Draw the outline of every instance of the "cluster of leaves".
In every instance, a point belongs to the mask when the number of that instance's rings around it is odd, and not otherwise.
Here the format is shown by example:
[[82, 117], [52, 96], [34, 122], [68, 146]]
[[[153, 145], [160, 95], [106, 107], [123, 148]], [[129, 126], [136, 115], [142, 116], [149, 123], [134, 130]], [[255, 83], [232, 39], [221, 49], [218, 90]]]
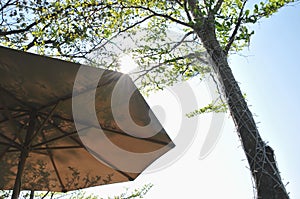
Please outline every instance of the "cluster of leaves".
[[202, 108], [196, 110], [190, 113], [186, 114], [188, 118], [198, 115], [206, 113], [210, 113], [215, 112], [215, 113], [226, 112], [228, 109], [227, 105], [225, 103], [221, 102], [220, 102], [216, 104], [214, 103], [210, 103], [206, 106]]
[[[200, 23], [193, 17], [189, 1], [138, 1], [128, 0], [126, 1], [116, 1], [125, 14], [130, 20], [121, 19], [128, 23], [123, 23], [122, 32], [126, 32], [128, 37], [146, 30], [143, 38], [131, 42], [139, 43], [133, 49], [122, 49], [123, 54], [125, 52], [131, 55], [139, 67], [138, 71], [133, 72], [135, 79], [139, 79], [141, 89], [146, 93], [152, 90], [162, 89], [166, 86], [172, 85], [176, 82], [200, 75], [200, 77], [207, 73], [211, 72], [209, 65], [203, 53], [205, 50], [202, 45], [200, 39], [196, 36], [194, 31]], [[198, 8], [197, 12], [207, 19], [210, 14], [214, 16], [214, 25], [218, 41], [226, 53], [230, 51], [237, 51], [248, 45], [251, 37], [255, 32], [248, 26], [255, 23], [261, 18], [270, 16], [280, 8], [293, 0], [274, 0], [264, 3], [256, 4], [252, 6], [247, 6], [247, 0], [223, 0], [215, 1], [212, 0], [208, 1], [198, 2]], [[113, 69], [119, 69], [118, 62], [118, 57], [113, 49], [112, 53], [108, 53], [109, 48], [103, 44], [102, 50], [98, 49], [97, 56], [102, 58], [106, 56], [110, 58], [110, 62], [100, 62], [100, 63]], [[180, 31], [183, 39], [173, 40], [169, 40], [168, 31], [170, 27]], [[92, 62], [99, 64], [99, 59]], [[109, 42], [116, 44], [111, 38]]]
[[[82, 190], [75, 190], [77, 191], [73, 191], [66, 193], [45, 192], [35, 192], [34, 194], [34, 198], [37, 199], [62, 199], [66, 198], [71, 199], [104, 199], [104, 198], [94, 194], [89, 194]], [[126, 199], [143, 198], [153, 186], [152, 184], [147, 184], [142, 187], [138, 189], [136, 189], [129, 193], [129, 189], [127, 189], [122, 193], [118, 195], [111, 197], [106, 198], [109, 199]], [[0, 199], [5, 199], [11, 197], [12, 191], [6, 191], [0, 190]], [[30, 191], [26, 191], [22, 192], [21, 198], [27, 199], [30, 195]]]
[[[153, 186], [153, 184], [147, 184], [145, 185], [141, 188], [140, 189], [136, 189], [130, 193], [128, 193], [128, 189], [126, 189], [126, 191], [117, 196], [115, 196], [112, 198], [109, 197], [108, 199], [130, 199], [139, 198], [143, 198]], [[102, 197], [101, 199], [103, 199]]]
[[[92, 0], [77, 0], [73, 1], [67, 0], [60, 1], [32, 0], [23, 1], [15, 0], [6, 0], [0, 2], [0, 41], [2, 45], [19, 49], [34, 51], [40, 54], [44, 54], [52, 56], [57, 56], [68, 59], [87, 59], [88, 55], [92, 52], [100, 49], [110, 42], [112, 38], [121, 33], [130, 31], [135, 28], [137, 30], [143, 26], [154, 32], [163, 31], [171, 26], [183, 25], [181, 29], [187, 33], [193, 31], [200, 22], [192, 17], [192, 9], [188, 0], [178, 1], [157, 1], [151, 0], [147, 1], [139, 0], [106, 0], [102, 1]], [[271, 0], [265, 3], [255, 4], [252, 10], [246, 8], [247, 0], [207, 0], [202, 2], [198, 2], [197, 12], [206, 17], [213, 14], [215, 20], [214, 24], [218, 40], [226, 51], [233, 50], [241, 50], [244, 46], [249, 44], [251, 36], [255, 33], [246, 25], [256, 23], [261, 17], [268, 17], [274, 13], [280, 8], [294, 0]], [[183, 64], [189, 63], [188, 58], [184, 61], [177, 61], [170, 62], [167, 66], [178, 63]], [[189, 76], [194, 76], [193, 72], [198, 73], [198, 71], [192, 69], [185, 72]], [[157, 38], [162, 38], [163, 34], [158, 34]], [[148, 39], [155, 39], [151, 34]], [[182, 70], [177, 70], [177, 73], [182, 73]], [[108, 68], [112, 65], [105, 63]], [[196, 51], [204, 48], [196, 48]], [[144, 50], [149, 51], [146, 47]], [[145, 52], [140, 51], [141, 54]]]
[[[177, 32], [170, 30], [167, 26], [158, 28], [154, 24], [150, 24], [145, 30], [145, 36], [139, 42], [139, 46], [136, 48], [131, 50], [130, 52], [134, 60], [135, 60], [139, 67], [135, 73], [134, 79], [139, 83], [140, 87], [147, 93], [152, 90], [162, 89], [166, 86], [170, 86], [179, 81], [184, 81], [196, 76], [205, 74], [210, 71], [209, 65], [205, 57], [206, 53], [201, 44], [192, 32], [185, 33], [183, 32]], [[149, 23], [168, 23], [164, 20], [162, 22], [160, 18], [153, 18]]]
[[[248, 0], [225, 0], [222, 5], [220, 9], [216, 14], [216, 29], [220, 44], [225, 48], [231, 47], [231, 51], [238, 51], [242, 49], [246, 46], [250, 44], [250, 38], [255, 32], [249, 28], [249, 25], [257, 23], [261, 18], [265, 17], [269, 17], [273, 14], [277, 12], [280, 8], [289, 3], [294, 2], [293, 0], [273, 0], [265, 2], [260, 2], [259, 4], [255, 4], [251, 6], [247, 6]], [[229, 43], [232, 46], [228, 46]], [[248, 7], [249, 9], [245, 9]]]
[[[135, 62], [136, 66], [133, 70], [129, 72], [132, 78], [141, 90], [146, 94], [150, 91], [162, 89], [166, 86], [170, 86], [179, 81], [184, 81], [199, 75], [202, 76], [210, 72], [209, 64], [206, 58], [206, 54], [199, 40], [196, 36], [193, 31], [185, 33], [185, 31], [168, 29], [167, 20], [157, 17], [153, 17], [146, 23], [137, 25], [129, 31], [118, 35], [110, 39], [109, 43], [99, 49], [90, 55], [87, 64], [97, 66], [109, 66], [110, 69], [116, 70], [120, 69], [119, 59], [125, 54], [129, 55]], [[159, 26], [154, 24], [162, 24]]]
[[[29, 50], [35, 47], [36, 52], [53, 56], [60, 56], [70, 58], [86, 58], [87, 54], [104, 45], [109, 40], [112, 35], [127, 31], [136, 26], [143, 23], [148, 23], [148, 27], [165, 28], [165, 26], [171, 27], [173, 22], [179, 25], [183, 25], [187, 32], [192, 31], [200, 23], [191, 16], [192, 11], [188, 0], [178, 1], [161, 1], [151, 0], [147, 1], [139, 0], [106, 0], [102, 1], [92, 0], [77, 0], [73, 1], [67, 0], [60, 1], [32, 0], [23, 1], [15, 0], [6, 0], [1, 2], [0, 7], [0, 30], [1, 44], [7, 46], [25, 50]], [[217, 36], [220, 43], [225, 50], [239, 50], [249, 43], [251, 37], [254, 33], [247, 25], [256, 23], [259, 19], [270, 16], [276, 12], [282, 7], [288, 3], [295, 1], [293, 0], [272, 0], [254, 5], [252, 9], [247, 9], [247, 0], [206, 0], [204, 1], [195, 1], [198, 5], [196, 12], [201, 14], [202, 17], [214, 16], [214, 23]]]
[[0, 27], [1, 45], [24, 50], [29, 50], [34, 51], [40, 54], [44, 54], [52, 56], [60, 56], [66, 58], [83, 58], [113, 32], [117, 32], [118, 27], [122, 27], [122, 20], [119, 19], [126, 13], [121, 12], [120, 7], [113, 7], [114, 3], [110, 1], [83, 0], [73, 1], [68, 0], [60, 1], [29, 1], [8, 0], [1, 1], [0, 10], [1, 14], [0, 21]]
[[8, 191], [0, 190], [0, 199], [5, 199], [10, 197], [12, 193], [12, 191]]

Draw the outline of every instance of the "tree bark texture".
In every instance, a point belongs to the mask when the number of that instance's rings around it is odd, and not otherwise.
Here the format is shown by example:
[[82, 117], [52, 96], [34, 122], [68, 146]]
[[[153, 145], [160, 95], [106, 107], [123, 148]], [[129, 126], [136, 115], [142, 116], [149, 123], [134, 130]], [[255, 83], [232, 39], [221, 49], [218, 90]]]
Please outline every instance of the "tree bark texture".
[[260, 135], [255, 122], [237, 82], [235, 79], [227, 60], [227, 55], [220, 45], [215, 34], [214, 19], [206, 18], [198, 29], [196, 26], [195, 31], [202, 41], [213, 63], [213, 69], [220, 84], [223, 93], [226, 98], [231, 115], [236, 126], [238, 135], [242, 143], [243, 148], [245, 152], [256, 187], [257, 193], [257, 198], [262, 199], [288, 199], [289, 197], [282, 182], [277, 166], [272, 148], [263, 141]]

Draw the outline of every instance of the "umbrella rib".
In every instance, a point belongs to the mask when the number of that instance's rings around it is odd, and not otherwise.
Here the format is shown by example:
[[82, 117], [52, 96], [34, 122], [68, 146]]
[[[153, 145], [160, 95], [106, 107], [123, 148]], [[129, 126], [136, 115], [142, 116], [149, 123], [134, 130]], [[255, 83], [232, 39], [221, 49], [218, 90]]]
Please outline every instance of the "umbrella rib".
[[[53, 123], [50, 124], [54, 127], [64, 135], [66, 135], [69, 133], [63, 130], [55, 124]], [[75, 142], [80, 146], [83, 148], [85, 148], [85, 146], [79, 141], [72, 137], [69, 138], [71, 139]], [[81, 130], [89, 129], [88, 128], [90, 127], [86, 127], [82, 129]], [[75, 131], [76, 133], [78, 132], [76, 131]]]
[[[48, 148], [47, 152], [51, 161], [53, 167], [55, 171], [57, 177], [61, 186], [62, 190], [65, 190], [65, 186], [63, 184], [62, 180], [60, 176], [54, 160], [53, 158], [53, 154], [52, 153]], [[44, 140], [46, 140], [45, 135], [43, 132], [41, 133]], [[47, 147], [48, 147], [47, 143], [46, 146]]]
[[16, 126], [18, 125], [16, 125], [17, 121], [16, 123], [15, 118], [13, 118], [7, 106], [6, 105], [5, 101], [2, 96], [0, 98], [1, 102], [4, 106], [4, 114], [8, 120], [9, 123], [13, 129], [13, 131], [15, 131], [17, 137], [21, 144], [23, 142], [21, 137], [19, 133], [21, 130], [18, 132], [18, 130]]
[[65, 149], [71, 149], [84, 148], [81, 146], [57, 146], [55, 147], [42, 147], [31, 149], [34, 151], [47, 150], [52, 149], [50, 150]]
[[[87, 148], [89, 152], [91, 152], [102, 161], [109, 165], [110, 167], [115, 169], [117, 172], [126, 177], [130, 180], [133, 180], [133, 178], [124, 172], [121, 171], [115, 166], [110, 163], [102, 157], [87, 146], [84, 145], [74, 138], [70, 137], [73, 141], [77, 142], [78, 144], [82, 146], [82, 148], [86, 149]], [[68, 132], [66, 132], [64, 131], [57, 126], [53, 124], [51, 125], [53, 125], [64, 134]], [[87, 127], [82, 129], [80, 130], [82, 130], [90, 128], [91, 127]]]
[[[20, 143], [23, 143], [23, 140], [21, 136], [20, 137], [20, 132], [21, 132], [23, 128], [24, 130], [25, 125], [21, 124], [19, 123], [21, 122], [16, 121], [12, 119], [7, 119], [9, 120], [5, 120], [10, 122], [13, 123], [12, 120], [16, 123], [18, 123], [21, 125], [20, 129], [18, 129], [20, 130], [16, 129], [14, 124], [11, 124], [12, 127], [13, 125], [14, 131], [18, 131], [15, 135], [18, 139]], [[1, 121], [0, 123], [1, 125]]]
[[6, 140], [10, 142], [10, 144], [11, 144], [17, 148], [21, 150], [22, 150], [22, 146], [16, 142], [12, 139], [10, 139], [10, 138], [6, 136], [1, 133], [0, 132], [0, 136]]
[[[18, 148], [16, 146], [10, 143], [2, 142], [0, 140], [0, 145], [3, 145], [8, 147], [9, 149], [9, 147]], [[19, 151], [19, 150], [18, 149], [18, 151]]]
[[[117, 168], [117, 167], [110, 163], [98, 154], [91, 149], [84, 145], [74, 138], [72, 137], [70, 137], [73, 141], [77, 143], [85, 149], [88, 148], [88, 151], [92, 152], [94, 155], [110, 166], [110, 167], [115, 169], [116, 171], [130, 180], [133, 180], [133, 178], [127, 174], [128, 173], [123, 172]], [[66, 134], [68, 133], [66, 132], [53, 123], [50, 124], [52, 125], [60, 131], [61, 133]], [[80, 130], [82, 130], [90, 128], [91, 127], [86, 127], [82, 129]]]
[[[140, 138], [132, 136], [123, 132], [122, 132], [115, 130], [106, 128], [101, 126], [102, 131], [103, 130], [108, 131], [124, 136], [132, 138], [141, 140], [150, 142], [162, 145], [168, 145], [169, 143], [170, 142], [166, 142], [153, 139], [149, 138], [145, 139], [146, 138]], [[57, 115], [53, 115], [53, 118], [59, 118], [59, 119], [74, 123], [74, 120], [62, 117], [63, 116]], [[99, 128], [99, 126], [92, 125], [91, 124], [89, 128], [94, 127]], [[79, 121], [80, 124], [84, 124], [85, 125], [84, 123]]]
[[44, 155], [48, 156], [48, 154], [46, 153], [44, 153], [40, 151], [29, 151], [32, 153], [41, 154], [39, 155]]
[[[95, 88], [90, 88], [90, 89], [83, 91], [83, 92], [76, 95], [73, 94], [73, 92], [70, 94], [66, 95], [63, 97], [62, 97], [56, 101], [51, 102], [48, 104], [42, 106], [38, 109], [41, 110], [47, 108], [47, 107], [55, 105], [58, 101], [65, 101], [77, 96], [78, 95], [80, 95], [86, 92], [88, 92], [94, 89]], [[97, 88], [100, 86], [95, 87]]]
[[155, 140], [156, 139], [146, 138], [148, 139], [136, 137], [129, 135], [126, 133], [121, 132], [111, 129], [101, 127], [103, 130], [112, 132], [117, 134], [120, 135], [136, 139], [150, 142], [157, 144], [164, 145], [168, 145], [169, 143], [170, 142], [166, 142]]
[[[10, 146], [6, 146], [2, 153], [0, 153], [0, 159], [1, 161], [4, 156], [7, 151], [8, 153], [8, 148], [9, 150]], [[15, 141], [16, 137], [12, 140]], [[14, 145], [13, 147], [15, 147]], [[4, 145], [5, 145], [5, 144], [4, 143]]]
[[[73, 90], [72, 93], [64, 96], [65, 97], [61, 97], [58, 101], [64, 101], [68, 100], [72, 98], [83, 94], [94, 90], [95, 89], [94, 86], [91, 86], [89, 87], [83, 91], [79, 93], [76, 94], [75, 95]], [[96, 88], [97, 89], [102, 86], [107, 85], [105, 84], [109, 84], [114, 81], [117, 81], [123, 74], [120, 73], [117, 78], [112, 79], [108, 80], [105, 82], [101, 82], [101, 85], [99, 82]], [[52, 102], [51, 102], [48, 104], [40, 107], [39, 110], [41, 110], [50, 106], [52, 106], [58, 102], [56, 101]], [[103, 78], [106, 75], [105, 72], [102, 75]]]
[[106, 160], [93, 150], [87, 146], [85, 147], [87, 148], [89, 152], [91, 152], [93, 156], [95, 156], [99, 159], [104, 162], [116, 171], [127, 178], [131, 181], [135, 179], [131, 177], [131, 176], [117, 168], [116, 166]]
[[[77, 134], [77, 130], [70, 133], [67, 132], [63, 130], [55, 124], [53, 122], [49, 122], [50, 124], [63, 134], [63, 135], [60, 136], [46, 141], [42, 143], [37, 144], [31, 147], [35, 147], [43, 145], [57, 140], [62, 138], [71, 136], [75, 134]], [[78, 144], [80, 145], [78, 146], [83, 146], [84, 149], [84, 146], [78, 141], [74, 138], [72, 137], [69, 138], [71, 139]], [[88, 128], [90, 127], [86, 127], [82, 129], [81, 130], [89, 129]]]
[[[91, 152], [102, 161], [109, 165], [110, 167], [115, 169], [117, 172], [126, 177], [130, 180], [133, 180], [133, 178], [124, 172], [123, 172], [120, 170], [115, 166], [106, 160], [87, 146], [84, 145], [74, 138], [71, 137], [72, 140], [76, 142], [80, 145], [85, 149], [87, 148], [89, 152]], [[64, 134], [68, 132], [66, 132], [64, 131], [57, 126], [53, 124], [51, 125], [53, 125]], [[82, 129], [80, 130], [82, 130], [90, 128], [91, 127], [87, 127]]]
[[4, 150], [1, 152], [0, 157], [0, 162], [4, 156], [7, 151], [8, 153], [8, 149], [11, 147], [7, 146], [6, 146]]
[[29, 112], [29, 110], [23, 109], [12, 109], [6, 108], [8, 109], [4, 108], [0, 108], [0, 112], [8, 110], [8, 111], [15, 112]]
[[[23, 113], [25, 114], [21, 114], [14, 116], [11, 117], [14, 118], [14, 119], [28, 115], [28, 113]], [[2, 120], [1, 119], [0, 124], [6, 122], [10, 120], [7, 118], [6, 118]]]
[[66, 135], [59, 136], [43, 142], [38, 144], [32, 145], [32, 148], [36, 148], [35, 147], [50, 143], [57, 140], [61, 139], [65, 137], [71, 136], [77, 133], [77, 131], [72, 131], [74, 132], [71, 132]]
[[0, 91], [4, 92], [12, 98], [18, 102], [22, 105], [29, 108], [29, 109], [33, 109], [34, 108], [29, 105], [25, 103], [17, 98], [12, 94], [8, 91], [2, 87], [0, 85]]
[[43, 122], [35, 133], [32, 137], [31, 142], [32, 142], [35, 137], [40, 133], [44, 126], [49, 120], [58, 106], [60, 102], [61, 101], [58, 101], [50, 112], [46, 118]]
[[[51, 149], [51, 150], [70, 149], [85, 148], [82, 146], [57, 146], [53, 147], [43, 147], [35, 148], [31, 149], [31, 152], [36, 151], [41, 151]], [[17, 152], [20, 150], [12, 149], [11, 150], [7, 150], [7, 152]], [[0, 144], [2, 144], [1, 141]], [[8, 145], [5, 143], [4, 143], [4, 144]], [[11, 146], [10, 144], [9, 146]]]
[[[66, 118], [59, 115], [54, 114], [54, 115], [51, 117], [56, 118], [69, 122], [74, 123], [74, 120], [72, 119]], [[40, 113], [40, 114], [45, 115], [47, 115], [45, 113], [41, 112]]]
[[58, 172], [58, 170], [54, 161], [52, 153], [50, 153], [49, 156], [50, 159], [53, 167], [54, 169], [60, 184], [62, 188], [62, 190], [65, 190], [65, 188], [63, 184], [62, 180]]

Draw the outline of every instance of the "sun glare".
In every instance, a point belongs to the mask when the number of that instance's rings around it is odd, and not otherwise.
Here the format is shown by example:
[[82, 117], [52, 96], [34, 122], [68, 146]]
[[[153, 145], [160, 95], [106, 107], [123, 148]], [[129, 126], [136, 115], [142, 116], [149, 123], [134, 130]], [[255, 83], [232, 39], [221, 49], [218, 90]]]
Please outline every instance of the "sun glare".
[[129, 73], [134, 70], [134, 69], [138, 67], [137, 63], [135, 63], [135, 62], [132, 58], [130, 54], [122, 54], [124, 55], [120, 56], [119, 60], [120, 66], [120, 72], [128, 74]]

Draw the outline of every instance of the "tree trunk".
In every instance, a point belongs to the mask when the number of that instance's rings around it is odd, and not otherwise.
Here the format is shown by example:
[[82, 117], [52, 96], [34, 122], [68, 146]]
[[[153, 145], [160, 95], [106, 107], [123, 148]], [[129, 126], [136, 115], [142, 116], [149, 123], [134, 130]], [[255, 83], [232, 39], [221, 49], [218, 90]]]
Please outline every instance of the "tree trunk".
[[251, 112], [250, 111], [230, 68], [228, 64], [227, 55], [223, 50], [216, 38], [214, 23], [214, 19], [206, 19], [199, 27], [194, 29], [202, 41], [213, 62], [213, 69], [221, 86], [222, 91], [226, 98], [230, 112], [236, 126], [238, 135], [242, 143], [251, 171], [253, 178], [254, 178], [257, 191], [257, 198], [268, 199], [288, 199], [289, 197], [282, 182], [275, 160], [272, 148], [265, 143], [260, 136]]

